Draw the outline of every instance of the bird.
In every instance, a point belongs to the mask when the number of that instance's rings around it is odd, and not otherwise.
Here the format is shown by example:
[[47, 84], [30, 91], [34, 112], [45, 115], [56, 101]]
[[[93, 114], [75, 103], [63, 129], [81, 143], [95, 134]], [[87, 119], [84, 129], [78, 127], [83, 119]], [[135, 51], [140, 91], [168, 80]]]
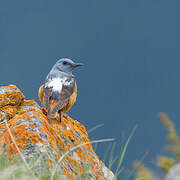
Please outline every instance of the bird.
[[75, 103], [77, 95], [77, 86], [75, 77], [72, 73], [73, 70], [78, 67], [84, 65], [81, 63], [76, 63], [71, 60], [72, 59], [64, 58], [60, 58], [55, 64], [47, 76], [43, 85], [40, 86], [38, 94], [40, 100], [42, 105], [47, 111], [47, 117], [51, 119], [56, 117], [57, 113], [60, 115], [59, 122], [61, 122], [61, 112], [65, 112], [69, 111], [74, 103]]

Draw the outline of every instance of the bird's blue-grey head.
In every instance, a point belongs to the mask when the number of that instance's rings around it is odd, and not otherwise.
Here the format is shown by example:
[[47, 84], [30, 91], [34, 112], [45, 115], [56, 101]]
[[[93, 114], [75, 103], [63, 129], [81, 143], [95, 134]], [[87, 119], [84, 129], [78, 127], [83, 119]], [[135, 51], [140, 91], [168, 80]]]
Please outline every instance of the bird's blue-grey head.
[[80, 63], [76, 63], [74, 62], [70, 59], [66, 58], [61, 58], [63, 59], [58, 60], [55, 65], [54, 65], [52, 69], [55, 70], [56, 70], [64, 72], [69, 73], [71, 74], [74, 68], [84, 65]]

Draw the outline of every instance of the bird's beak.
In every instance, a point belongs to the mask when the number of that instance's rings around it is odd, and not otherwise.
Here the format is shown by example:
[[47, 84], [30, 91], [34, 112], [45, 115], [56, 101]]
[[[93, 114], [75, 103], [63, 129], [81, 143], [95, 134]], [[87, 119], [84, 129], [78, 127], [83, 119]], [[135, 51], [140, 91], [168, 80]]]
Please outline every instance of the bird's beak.
[[74, 63], [73, 66], [76, 67], [83, 66], [85, 64], [79, 63]]

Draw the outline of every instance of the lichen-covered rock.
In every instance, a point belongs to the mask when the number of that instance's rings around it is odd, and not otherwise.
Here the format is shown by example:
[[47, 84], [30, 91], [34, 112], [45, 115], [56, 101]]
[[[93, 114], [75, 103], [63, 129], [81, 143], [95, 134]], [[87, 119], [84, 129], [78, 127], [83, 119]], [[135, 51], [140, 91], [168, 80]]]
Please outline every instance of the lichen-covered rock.
[[18, 105], [22, 103], [24, 99], [24, 95], [21, 92], [16, 86], [12, 85], [9, 86], [5, 86], [0, 88], [0, 122], [6, 118], [6, 119], [10, 119], [11, 118], [17, 114]]
[[[23, 155], [28, 162], [33, 161], [34, 157], [38, 156], [38, 152], [46, 159], [46, 163], [48, 167], [55, 167], [59, 159], [67, 152], [72, 148], [80, 144], [90, 142], [87, 132], [84, 126], [77, 121], [70, 118], [67, 114], [63, 114], [61, 123], [55, 119], [48, 119], [46, 115], [46, 111], [40, 108], [36, 102], [32, 100], [24, 100], [24, 96], [16, 86], [12, 85], [5, 87], [0, 87], [0, 122], [1, 120], [0, 129], [0, 145], [2, 149], [8, 158], [11, 159], [15, 156], [19, 155], [18, 151], [12, 139], [12, 135], [16, 144]], [[84, 173], [88, 168], [88, 176], [92, 179], [104, 180], [107, 179], [114, 179], [113, 173], [99, 160], [98, 156], [94, 152], [91, 144], [87, 144], [78, 148], [70, 153], [61, 160], [59, 167], [63, 178], [69, 179], [76, 179], [79, 173]], [[42, 169], [40, 163], [37, 168]], [[12, 134], [9, 133], [9, 129], [10, 131]], [[7, 124], [9, 128], [8, 131]]]

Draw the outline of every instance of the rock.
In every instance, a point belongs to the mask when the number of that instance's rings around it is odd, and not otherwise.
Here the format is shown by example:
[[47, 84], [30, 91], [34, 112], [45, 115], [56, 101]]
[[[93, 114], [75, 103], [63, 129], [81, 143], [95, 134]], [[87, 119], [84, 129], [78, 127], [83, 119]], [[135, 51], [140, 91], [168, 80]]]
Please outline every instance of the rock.
[[167, 175], [166, 174], [165, 180], [180, 180], [180, 163], [179, 163], [175, 165], [170, 169], [170, 170]]
[[12, 118], [17, 112], [18, 107], [21, 102], [23, 102], [24, 98], [24, 96], [21, 92], [16, 86], [12, 85], [8, 86], [5, 86], [0, 88], [0, 121], [4, 120], [5, 118], [8, 119]]
[[[37, 158], [36, 165], [37, 166], [36, 170], [40, 172], [44, 171], [41, 161], [38, 162], [38, 156], [44, 158], [46, 162], [46, 167], [53, 169], [61, 157], [72, 148], [80, 144], [90, 142], [86, 129], [82, 124], [75, 120], [73, 120], [66, 114], [62, 112], [62, 121], [61, 123], [55, 119], [48, 120], [45, 110], [41, 109], [37, 103], [33, 100], [25, 100], [24, 96], [16, 86], [11, 85], [4, 87], [0, 87], [0, 137], [0, 145], [2, 150], [9, 159], [19, 156], [19, 153], [15, 145], [17, 145], [22, 154], [27, 162], [29, 163], [33, 162], [35, 158]], [[62, 179], [76, 179], [79, 173], [85, 173], [92, 179], [99, 179], [103, 180], [106, 179], [110, 180], [115, 178], [113, 174], [98, 158], [93, 149], [91, 143], [86, 145], [82, 146], [73, 151], [68, 153], [59, 163], [59, 172], [61, 173]], [[13, 135], [15, 143], [11, 140]]]

